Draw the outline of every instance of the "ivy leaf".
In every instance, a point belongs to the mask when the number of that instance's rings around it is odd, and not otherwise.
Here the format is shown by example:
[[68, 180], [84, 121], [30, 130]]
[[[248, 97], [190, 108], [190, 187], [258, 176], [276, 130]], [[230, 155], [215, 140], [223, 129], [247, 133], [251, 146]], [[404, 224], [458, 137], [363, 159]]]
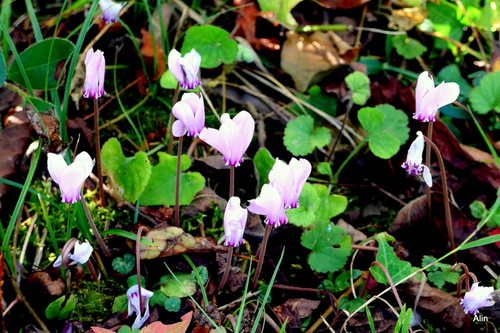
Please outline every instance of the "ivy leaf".
[[267, 148], [260, 148], [254, 156], [253, 160], [256, 170], [258, 174], [259, 184], [260, 188], [263, 184], [269, 183], [268, 175], [273, 166], [276, 161], [271, 154]]
[[112, 264], [114, 270], [120, 274], [125, 274], [123, 275], [130, 273], [134, 267], [135, 263], [135, 256], [129, 253], [127, 253], [122, 257], [117, 257], [113, 259]]
[[[151, 174], [151, 180], [147, 185], [141, 197], [141, 204], [145, 206], [158, 205], [175, 205], [175, 185], [176, 179], [177, 157], [161, 152], [158, 153], [159, 160], [158, 164], [152, 167]], [[201, 190], [205, 185], [205, 179], [199, 172], [191, 172], [189, 173], [181, 173], [180, 184], [180, 204], [185, 205], [191, 203], [197, 192]], [[181, 155], [181, 171], [186, 171], [191, 165], [191, 161], [187, 155]]]
[[171, 312], [175, 312], [175, 313], [179, 312], [181, 305], [181, 299], [178, 297], [174, 297], [176, 296], [172, 297], [169, 297], [164, 304], [164, 308], [168, 311]]
[[101, 160], [104, 174], [108, 176], [115, 191], [126, 200], [132, 203], [136, 202], [139, 196], [143, 193], [150, 178], [151, 172], [151, 167], [150, 162], [146, 153], [141, 151], [137, 152], [134, 156], [126, 158], [123, 153], [120, 142], [115, 138], [110, 138], [103, 146], [101, 152]]
[[181, 51], [183, 55], [194, 49], [201, 55], [201, 63], [200, 67], [205, 68], [214, 68], [219, 66], [224, 63], [229, 64], [235, 62], [238, 52], [238, 43], [234, 40], [229, 39], [229, 32], [221, 28], [210, 25], [204, 26], [195, 26], [188, 29], [186, 33]]
[[128, 304], [128, 298], [126, 294], [125, 294], [115, 297], [112, 307], [112, 313], [121, 312], [123, 312], [127, 310]]
[[351, 239], [345, 230], [340, 227], [336, 226], [329, 222], [320, 223], [302, 234], [301, 240], [301, 244], [312, 251], [308, 258], [308, 262], [311, 268], [320, 273], [334, 272], [340, 270], [346, 263], [351, 249], [350, 245]]
[[308, 227], [316, 221], [316, 213], [318, 209], [320, 201], [319, 197], [315, 189], [312, 184], [306, 182], [302, 190], [299, 200], [300, 204], [299, 207], [285, 211], [290, 223], [299, 226]]
[[[383, 234], [380, 234], [375, 237], [378, 243], [378, 251], [376, 257], [376, 261], [382, 264], [387, 270], [390, 276], [394, 283], [398, 282], [407, 276], [411, 273], [411, 263], [400, 260], [386, 241]], [[388, 281], [382, 269], [378, 266], [370, 266], [370, 271], [377, 282], [384, 284], [388, 284]]]
[[370, 83], [368, 76], [361, 72], [354, 72], [346, 76], [345, 81], [352, 93], [353, 102], [358, 105], [365, 105], [367, 101], [371, 96]]
[[[353, 300], [349, 300], [347, 296], [340, 298], [338, 306], [338, 308], [346, 311], [349, 313], [351, 313], [355, 311], [367, 301], [361, 298], [354, 298]], [[364, 308], [360, 310], [360, 312], [364, 312]]]
[[316, 222], [330, 221], [330, 219], [342, 213], [346, 210], [348, 202], [347, 197], [340, 195], [333, 194], [329, 196], [327, 187], [323, 185], [319, 184], [313, 184], [314, 187], [318, 195], [319, 199], [319, 207], [322, 207], [316, 213]]
[[369, 147], [373, 154], [380, 158], [387, 159], [395, 155], [399, 150], [400, 146], [406, 142], [409, 138], [408, 117], [404, 112], [393, 107], [387, 104], [377, 105], [377, 108], [369, 107], [362, 108], [358, 112], [358, 119], [363, 127], [367, 130], [369, 134], [367, 138]]
[[480, 81], [479, 86], [472, 89], [469, 99], [472, 105], [472, 109], [476, 112], [480, 114], [485, 114], [493, 110], [500, 113], [500, 94], [498, 93], [500, 90], [500, 71], [486, 74]]
[[284, 137], [284, 143], [288, 151], [297, 156], [304, 156], [313, 152], [314, 148], [320, 148], [328, 144], [331, 139], [331, 135], [329, 131], [326, 127], [322, 127], [314, 128], [314, 119], [310, 116], [306, 115], [302, 115], [291, 121], [286, 125]]
[[406, 35], [397, 35], [392, 37], [392, 42], [395, 48], [397, 53], [402, 56], [406, 59], [414, 59], [420, 56], [428, 49], [418, 41], [409, 37]]

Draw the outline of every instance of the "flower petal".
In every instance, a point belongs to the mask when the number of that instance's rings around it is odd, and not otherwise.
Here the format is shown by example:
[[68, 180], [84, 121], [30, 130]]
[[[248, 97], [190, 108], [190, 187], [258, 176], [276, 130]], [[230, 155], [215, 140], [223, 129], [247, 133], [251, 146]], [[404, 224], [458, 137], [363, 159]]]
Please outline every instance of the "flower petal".
[[259, 196], [255, 199], [249, 201], [250, 203], [247, 209], [252, 212], [256, 214], [263, 215], [267, 216], [264, 222], [272, 226], [278, 226], [282, 224], [287, 223], [287, 220], [282, 199], [281, 196], [277, 190], [269, 184], [265, 184], [262, 188]]
[[68, 166], [66, 162], [63, 157], [63, 156], [56, 154], [52, 153], [48, 153], [47, 156], [47, 161], [48, 163], [47, 167], [50, 175], [55, 182], [59, 185], [60, 185], [62, 175], [64, 171]]
[[84, 243], [76, 242], [74, 247], [73, 254], [70, 255], [70, 259], [71, 259], [81, 264], [82, 264], [86, 263], [89, 259], [93, 251], [93, 247], [90, 244], [88, 240], [84, 240], [86, 241]]
[[188, 128], [179, 120], [177, 120], [173, 123], [172, 128], [172, 134], [176, 137], [181, 137], [185, 135], [188, 131]]
[[225, 162], [228, 164], [231, 157], [231, 148], [226, 136], [220, 131], [216, 129], [209, 128], [205, 128], [199, 133], [199, 138], [207, 143], [213, 147], [221, 153], [224, 157]]
[[420, 111], [420, 104], [424, 96], [435, 87], [434, 82], [434, 81], [430, 76], [429, 72], [425, 71], [418, 76], [417, 83], [415, 93], [416, 109], [416, 113], [417, 115]]
[[224, 215], [225, 246], [238, 246], [244, 243], [243, 236], [246, 224], [247, 219], [248, 211], [240, 206], [240, 198], [236, 197], [231, 197], [228, 201]]
[[429, 168], [427, 166], [423, 165], [423, 170], [422, 175], [426, 183], [429, 187], [432, 187], [433, 182], [432, 181], [432, 177]]
[[170, 71], [179, 82], [179, 83], [183, 87], [185, 80], [184, 72], [180, 63], [181, 56], [180, 52], [174, 49], [172, 50], [171, 50], [168, 56], [168, 67]]

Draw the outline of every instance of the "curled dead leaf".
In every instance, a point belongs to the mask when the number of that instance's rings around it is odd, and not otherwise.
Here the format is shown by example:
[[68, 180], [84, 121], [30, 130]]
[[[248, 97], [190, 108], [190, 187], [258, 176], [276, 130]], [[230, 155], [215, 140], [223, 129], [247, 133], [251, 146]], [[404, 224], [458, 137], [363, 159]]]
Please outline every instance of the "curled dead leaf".
[[159, 257], [164, 257], [186, 253], [193, 252], [227, 251], [227, 247], [217, 245], [213, 239], [208, 237], [195, 237], [188, 233], [185, 233], [181, 228], [173, 227], [169, 227], [150, 231], [144, 238], [154, 243], [156, 246], [152, 246], [141, 243], [140, 246], [140, 257], [147, 260]]
[[283, 70], [291, 76], [297, 89], [302, 92], [306, 91], [311, 84], [318, 81], [328, 74], [331, 70], [340, 65], [348, 64], [356, 58], [358, 53], [358, 49], [352, 47], [333, 32], [315, 32], [311, 34], [289, 31], [287, 34], [287, 39], [283, 45], [281, 55], [281, 66]]

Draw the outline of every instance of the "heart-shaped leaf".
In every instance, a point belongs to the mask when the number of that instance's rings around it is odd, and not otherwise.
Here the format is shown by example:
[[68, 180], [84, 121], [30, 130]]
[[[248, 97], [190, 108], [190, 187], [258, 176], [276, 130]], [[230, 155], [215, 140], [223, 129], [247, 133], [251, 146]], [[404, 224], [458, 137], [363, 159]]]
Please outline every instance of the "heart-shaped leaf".
[[[47, 90], [57, 88], [59, 84], [58, 77], [61, 69], [60, 65], [66, 61], [72, 53], [74, 49], [74, 44], [67, 39], [57, 38], [51, 38], [32, 45], [19, 55], [24, 67], [32, 88], [39, 90]], [[8, 78], [22, 86], [27, 86], [22, 75], [17, 61], [14, 61], [11, 66], [8, 72]]]
[[327, 127], [319, 127], [315, 128], [314, 123], [314, 119], [308, 115], [304, 115], [296, 118], [296, 119], [289, 121], [285, 129], [284, 139], [284, 143], [287, 149], [293, 154], [297, 156], [304, 156], [313, 152], [314, 148], [320, 148], [328, 144], [331, 139], [331, 135]]

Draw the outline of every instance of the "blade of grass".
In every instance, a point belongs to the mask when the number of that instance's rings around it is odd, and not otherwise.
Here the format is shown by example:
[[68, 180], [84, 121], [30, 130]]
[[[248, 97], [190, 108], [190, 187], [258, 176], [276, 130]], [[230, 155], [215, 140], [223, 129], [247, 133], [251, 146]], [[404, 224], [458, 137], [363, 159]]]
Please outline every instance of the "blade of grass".
[[198, 285], [200, 286], [200, 290], [202, 294], [203, 300], [206, 307], [209, 304], [205, 288], [202, 280], [197, 268], [189, 257], [185, 254], [183, 254], [184, 257], [193, 270], [194, 273], [196, 277]]
[[244, 311], [247, 295], [248, 293], [249, 283], [251, 279], [251, 272], [252, 260], [250, 260], [248, 271], [248, 275], [246, 281], [241, 303], [240, 311], [239, 311], [237, 323], [234, 331], [236, 332], [240, 332], [241, 323], [242, 323], [244, 315]]
[[262, 304], [260, 307], [255, 320], [251, 333], [255, 333], [258, 327], [258, 323], [260, 319], [263, 315], [264, 309], [265, 311], [265, 306], [270, 295], [272, 288], [272, 286], [275, 280], [284, 255], [285, 248], [284, 247], [280, 257], [280, 258], [273, 273], [270, 283], [267, 289], [263, 299]]

